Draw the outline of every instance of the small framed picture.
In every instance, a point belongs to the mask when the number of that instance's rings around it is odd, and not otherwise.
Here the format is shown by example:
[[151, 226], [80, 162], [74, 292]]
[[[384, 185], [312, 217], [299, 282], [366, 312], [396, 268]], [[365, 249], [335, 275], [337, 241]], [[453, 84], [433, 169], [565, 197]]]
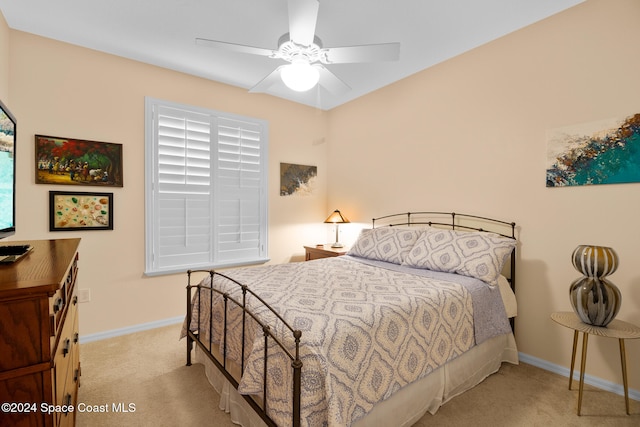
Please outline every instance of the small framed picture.
[[50, 231], [106, 230], [113, 230], [113, 193], [79, 192], [49, 191], [49, 199], [50, 211], [49, 226]]

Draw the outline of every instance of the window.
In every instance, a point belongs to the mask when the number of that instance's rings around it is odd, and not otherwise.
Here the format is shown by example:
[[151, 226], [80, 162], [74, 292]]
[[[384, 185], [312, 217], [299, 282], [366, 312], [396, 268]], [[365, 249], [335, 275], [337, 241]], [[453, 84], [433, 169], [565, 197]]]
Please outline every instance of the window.
[[190, 269], [220, 267], [267, 262], [267, 143], [268, 127], [266, 121], [152, 99], [145, 98], [145, 185], [146, 259], [145, 274], [149, 275], [178, 272]]

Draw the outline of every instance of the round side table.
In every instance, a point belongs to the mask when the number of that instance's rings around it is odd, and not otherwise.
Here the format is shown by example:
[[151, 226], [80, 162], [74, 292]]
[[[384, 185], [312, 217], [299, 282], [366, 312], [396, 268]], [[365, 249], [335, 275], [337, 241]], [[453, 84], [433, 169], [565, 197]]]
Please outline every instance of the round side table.
[[630, 323], [615, 319], [605, 327], [599, 327], [583, 323], [575, 313], [571, 312], [557, 312], [551, 314], [551, 319], [563, 326], [574, 330], [573, 346], [569, 382], [569, 390], [571, 390], [572, 384], [578, 338], [579, 332], [583, 333], [578, 402], [577, 415], [580, 415], [583, 392], [587, 347], [589, 334], [599, 336], [610, 338], [617, 338], [619, 342], [626, 410], [627, 415], [630, 415], [629, 403], [626, 358], [626, 354], [624, 340], [640, 338], [640, 328]]

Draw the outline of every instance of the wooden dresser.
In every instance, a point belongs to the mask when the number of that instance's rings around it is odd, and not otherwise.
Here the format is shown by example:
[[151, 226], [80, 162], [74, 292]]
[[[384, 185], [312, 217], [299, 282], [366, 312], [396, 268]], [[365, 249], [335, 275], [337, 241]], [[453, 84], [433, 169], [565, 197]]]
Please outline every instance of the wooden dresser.
[[75, 410], [80, 374], [77, 297], [78, 247], [81, 239], [69, 239], [8, 242], [2, 244], [31, 244], [33, 248], [31, 252], [12, 264], [0, 264], [0, 405], [0, 426], [71, 426], [75, 424]]

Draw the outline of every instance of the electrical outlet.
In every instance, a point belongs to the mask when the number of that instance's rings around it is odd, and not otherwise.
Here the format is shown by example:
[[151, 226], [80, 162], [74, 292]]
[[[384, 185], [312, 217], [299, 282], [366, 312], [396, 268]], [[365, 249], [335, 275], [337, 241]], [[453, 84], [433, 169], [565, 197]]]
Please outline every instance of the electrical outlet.
[[83, 303], [88, 302], [91, 300], [91, 296], [90, 289], [79, 289], [78, 292], [78, 302]]

